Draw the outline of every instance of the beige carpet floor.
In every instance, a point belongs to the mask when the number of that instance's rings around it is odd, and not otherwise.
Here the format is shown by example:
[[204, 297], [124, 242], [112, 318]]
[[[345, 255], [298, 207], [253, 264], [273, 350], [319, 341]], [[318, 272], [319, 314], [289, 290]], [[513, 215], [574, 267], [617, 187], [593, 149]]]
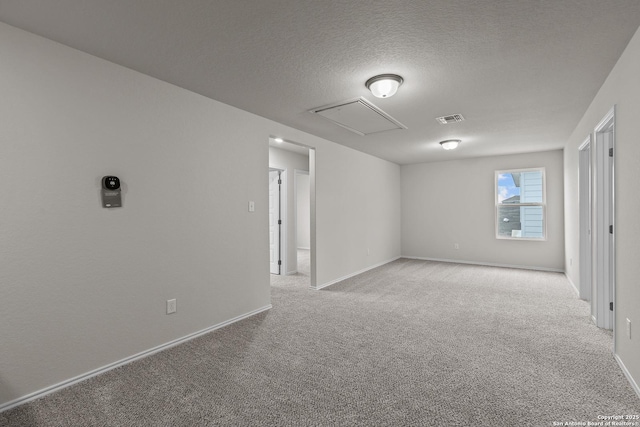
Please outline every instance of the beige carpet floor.
[[319, 291], [308, 289], [308, 274], [303, 267], [297, 276], [274, 277], [272, 281], [273, 309], [139, 361], [135, 362], [1, 414], [0, 425], [7, 426], [552, 426], [554, 422], [596, 422], [600, 415], [640, 414], [640, 402], [612, 356], [612, 333], [596, 328], [590, 321], [588, 304], [578, 299], [563, 274], [401, 259]]

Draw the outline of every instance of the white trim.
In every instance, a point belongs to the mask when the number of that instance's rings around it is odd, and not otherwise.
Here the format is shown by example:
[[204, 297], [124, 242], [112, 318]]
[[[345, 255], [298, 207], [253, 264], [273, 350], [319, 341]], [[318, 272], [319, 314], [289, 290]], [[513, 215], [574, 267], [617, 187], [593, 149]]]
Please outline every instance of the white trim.
[[310, 250], [310, 247], [299, 247], [296, 249], [309, 250]]
[[373, 269], [397, 260], [401, 258], [400, 256], [381, 262], [358, 271], [339, 278], [323, 284], [312, 288], [316, 290], [319, 290], [335, 284], [342, 281], [358, 275]]
[[591, 142], [591, 134], [588, 135], [588, 136], [578, 148], [578, 151], [581, 151], [590, 146]]
[[429, 261], [442, 262], [464, 264], [484, 266], [521, 269], [530, 270], [553, 272], [560, 273], [565, 273], [564, 269], [558, 269], [554, 268], [531, 266], [490, 263], [475, 261], [469, 261], [449, 259], [431, 258], [422, 257], [406, 256], [402, 255], [401, 258]]
[[616, 105], [615, 105], [611, 107], [611, 108], [596, 126], [594, 130], [594, 132], [599, 132], [603, 130], [608, 124], [608, 122], [615, 118], [615, 109]]
[[578, 152], [579, 166], [578, 170], [579, 176], [578, 180], [579, 186], [578, 197], [579, 211], [579, 267], [578, 271], [580, 288], [580, 298], [587, 301], [592, 301], [592, 206], [592, 189], [593, 185], [592, 180], [592, 135], [590, 134], [581, 145]]
[[621, 369], [627, 379], [635, 392], [638, 396], [640, 399], [640, 388], [620, 358], [617, 354], [614, 354], [614, 357]]
[[286, 272], [285, 276], [286, 275], [294, 275], [298, 273], [298, 270], [294, 270]]
[[50, 386], [0, 405], [0, 413], [15, 407], [45, 396], [52, 393], [86, 380], [132, 362], [146, 357], [188, 341], [205, 334], [268, 310], [272, 308], [271, 304], [265, 306], [217, 324], [166, 343], [125, 358], [107, 365]]
[[317, 281], [317, 272], [316, 255], [317, 251], [316, 226], [316, 148], [309, 148], [309, 164], [310, 192], [310, 287], [315, 288]]
[[580, 299], [580, 293], [578, 289], [578, 288], [567, 274], [565, 271], [565, 276], [569, 282], [576, 294]]
[[289, 265], [288, 248], [288, 240], [289, 236], [288, 229], [289, 220], [288, 215], [288, 200], [289, 196], [288, 187], [288, 176], [289, 172], [286, 167], [281, 174], [282, 183], [280, 189], [280, 218], [282, 222], [282, 226], [280, 228], [280, 255], [281, 265], [280, 274], [285, 276]]

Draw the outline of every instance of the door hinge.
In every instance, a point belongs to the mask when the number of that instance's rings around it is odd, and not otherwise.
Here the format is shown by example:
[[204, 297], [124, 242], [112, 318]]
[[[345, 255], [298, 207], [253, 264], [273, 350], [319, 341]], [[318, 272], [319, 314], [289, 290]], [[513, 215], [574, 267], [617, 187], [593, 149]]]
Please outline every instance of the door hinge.
[[278, 225], [281, 225], [282, 223], [282, 221], [280, 220], [278, 220]]
[[609, 233], [612, 234], [613, 234], [613, 225], [610, 225], [609, 229]]
[[609, 148], [609, 157], [613, 157], [613, 148]]
[[278, 265], [280, 266], [282, 264], [281, 260], [278, 260]]
[[279, 179], [278, 182], [278, 184], [282, 184], [282, 180]]
[[610, 311], [613, 311], [614, 303], [612, 302], [610, 302], [609, 307]]

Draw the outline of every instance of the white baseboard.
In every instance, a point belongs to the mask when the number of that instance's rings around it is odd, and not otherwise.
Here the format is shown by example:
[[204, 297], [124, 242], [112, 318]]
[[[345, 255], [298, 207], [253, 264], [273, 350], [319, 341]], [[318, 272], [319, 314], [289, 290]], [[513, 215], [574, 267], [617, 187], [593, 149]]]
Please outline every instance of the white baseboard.
[[297, 247], [297, 249], [308, 250], [310, 250], [310, 247]]
[[573, 282], [569, 276], [568, 276], [565, 271], [565, 276], [571, 285], [573, 289], [578, 297], [579, 299], [580, 297], [580, 293], [577, 287]]
[[289, 271], [284, 274], [286, 275], [294, 275], [298, 273], [298, 271], [296, 270], [291, 270], [293, 271]]
[[15, 407], [42, 397], [70, 386], [132, 362], [154, 354], [183, 343], [205, 334], [252, 316], [272, 308], [271, 304], [244, 314], [177, 339], [144, 351], [117, 361], [105, 366], [80, 375], [13, 400], [0, 405], [0, 413]]
[[429, 258], [424, 257], [406, 256], [402, 255], [401, 258], [430, 261], [453, 263], [475, 265], [496, 267], [505, 268], [509, 268], [531, 270], [553, 272], [562, 273], [566, 272], [562, 269], [558, 269], [545, 267], [541, 267], [520, 265], [515, 265], [494, 263], [490, 263], [474, 261], [469, 261], [449, 259]]
[[635, 392], [638, 396], [640, 399], [640, 388], [620, 358], [617, 354], [614, 354], [615, 359]]
[[350, 274], [331, 281], [315, 287], [312, 289], [318, 290], [322, 289], [342, 281], [355, 276], [363, 273], [370, 270], [381, 266], [394, 261], [402, 257], [396, 257], [391, 259], [390, 259], [368, 267], [358, 271]]

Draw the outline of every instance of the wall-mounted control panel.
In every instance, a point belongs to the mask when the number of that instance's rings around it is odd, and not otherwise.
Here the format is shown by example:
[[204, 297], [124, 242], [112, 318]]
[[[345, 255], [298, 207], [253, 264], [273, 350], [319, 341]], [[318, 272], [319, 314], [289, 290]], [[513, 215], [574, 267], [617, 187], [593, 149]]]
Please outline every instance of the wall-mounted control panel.
[[122, 207], [121, 192], [121, 184], [119, 178], [115, 176], [104, 176], [102, 179], [102, 203], [104, 208]]

